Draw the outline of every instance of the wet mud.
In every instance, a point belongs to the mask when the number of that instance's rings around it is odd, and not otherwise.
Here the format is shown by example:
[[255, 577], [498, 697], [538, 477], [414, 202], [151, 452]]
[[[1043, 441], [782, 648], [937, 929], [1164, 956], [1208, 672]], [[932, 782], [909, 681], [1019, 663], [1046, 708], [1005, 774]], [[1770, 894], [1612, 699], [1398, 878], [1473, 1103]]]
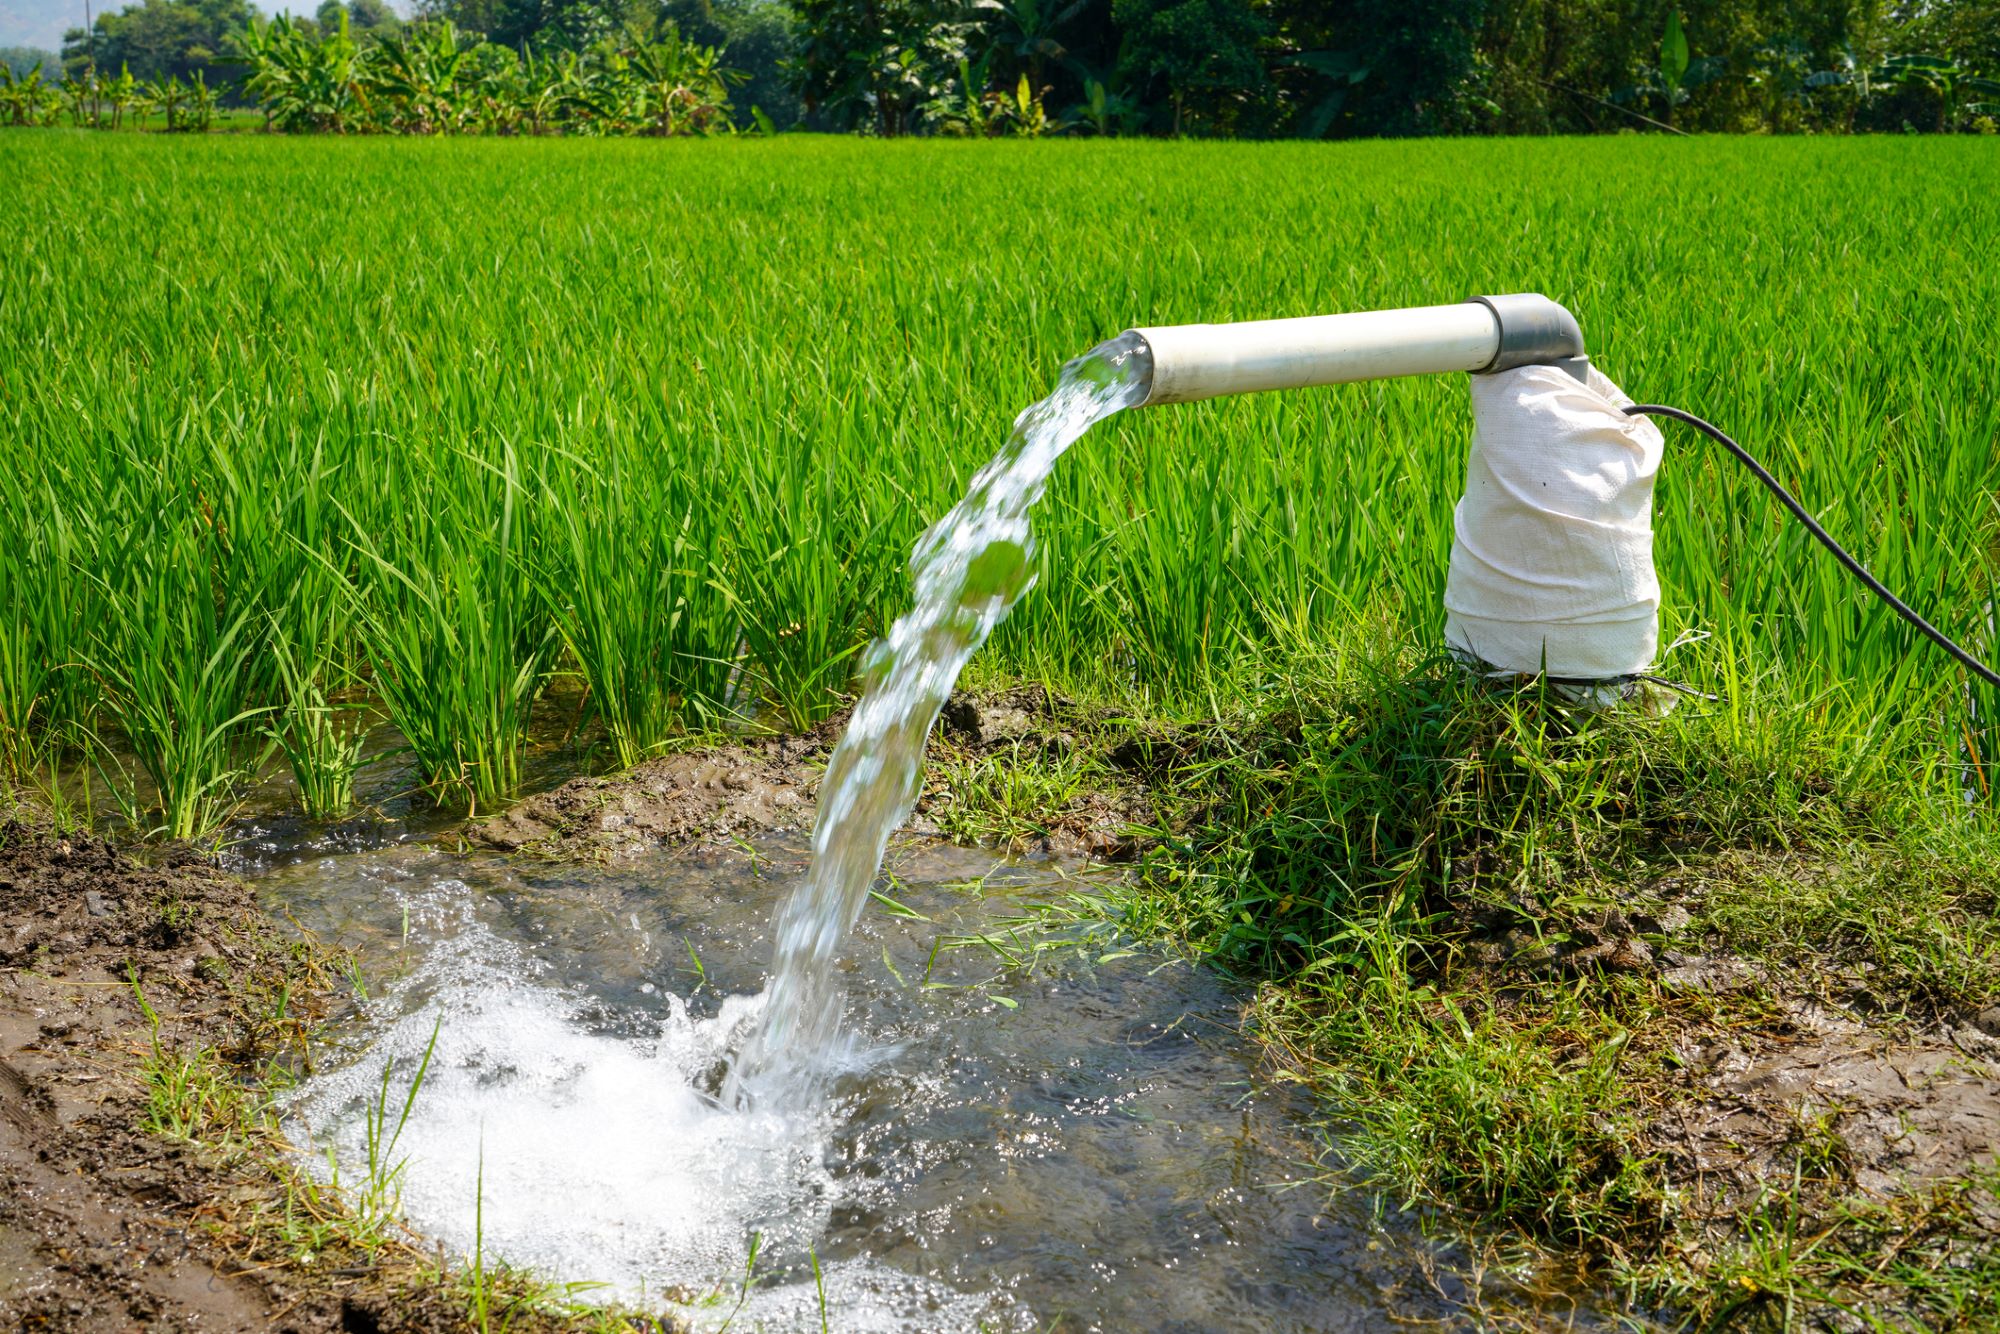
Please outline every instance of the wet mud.
[[[757, 835], [810, 828], [821, 774], [847, 723], [844, 711], [802, 735], [764, 737], [651, 759], [618, 776], [577, 778], [468, 828], [468, 837], [489, 847], [568, 860], [618, 862], [694, 842], [728, 843]], [[1085, 708], [1036, 686], [1002, 692], [955, 695], [944, 707], [932, 740], [924, 785], [905, 834], [934, 834], [959, 799], [950, 779], [956, 765], [991, 758], [1071, 758], [1085, 752], [1101, 761], [1099, 781], [1085, 785], [1057, 809], [1038, 811], [1035, 833], [1015, 840], [1016, 850], [1124, 861], [1142, 846], [1132, 830], [1152, 823], [1155, 812], [1131, 770], [1144, 753], [1120, 714]]]
[[[1683, 1048], [1693, 1097], [1655, 1124], [1654, 1135], [1682, 1178], [1699, 1184], [1699, 1200], [1713, 1213], [1740, 1207], [1790, 1165], [1803, 1140], [1819, 1138], [1821, 1168], [1875, 1198], [1960, 1178], [1994, 1162], [2000, 1143], [2000, 1038], [1985, 1028], [1943, 1026], [1933, 1033], [1896, 1036], [1810, 1001], [1792, 1001], [1781, 1018], [1763, 1030], [1689, 1037]], [[2000, 1029], [1998, 1015], [1980, 1021]]]
[[250, 889], [191, 852], [167, 850], [156, 865], [140, 864], [89, 833], [59, 833], [28, 816], [0, 823], [0, 1329], [75, 1331], [425, 1331], [461, 1328], [456, 1310], [440, 1295], [385, 1267], [314, 1274], [276, 1263], [237, 1222], [282, 1196], [268, 1168], [249, 1153], [217, 1154], [149, 1128], [147, 1062], [211, 1054], [221, 1081], [245, 1081], [267, 1060], [284, 1057], [333, 1001], [336, 988], [309, 944], [275, 930]]
[[[1660, 1070], [1632, 1084], [1643, 1126], [1640, 1139], [1689, 1218], [1722, 1234], [1777, 1192], [1800, 1191], [1824, 1201], [1850, 1194], [1881, 1205], [1975, 1182], [2000, 1159], [2000, 1005], [1977, 1013], [1945, 1013], [1907, 997], [1879, 994], [1868, 965], [1805, 951], [1784, 966], [1738, 956], [1703, 932], [1701, 876], [1692, 870], [1632, 895], [1624, 907], [1599, 908], [1560, 922], [1536, 920], [1519, 906], [1461, 912], [1457, 924], [1467, 972], [1456, 980], [1504, 994], [1512, 976], [1553, 977], [1605, 986], [1620, 978], [1655, 989], [1665, 1000], [1658, 1018], [1632, 1040], [1636, 1052], [1658, 1058]], [[1977, 1185], [1964, 1199], [1978, 1223], [2000, 1236], [2000, 1201]], [[1740, 875], [1751, 854], [1730, 854], [1723, 863]]]

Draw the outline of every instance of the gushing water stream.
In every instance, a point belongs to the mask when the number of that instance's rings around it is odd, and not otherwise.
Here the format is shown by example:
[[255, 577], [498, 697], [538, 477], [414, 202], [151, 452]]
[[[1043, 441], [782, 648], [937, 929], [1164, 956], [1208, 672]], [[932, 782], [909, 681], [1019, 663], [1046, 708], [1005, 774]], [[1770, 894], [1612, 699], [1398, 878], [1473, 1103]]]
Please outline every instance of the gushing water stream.
[[1150, 373], [1144, 341], [1128, 334], [1101, 344], [1064, 366], [1057, 389], [1019, 415], [1005, 447], [974, 479], [965, 498], [919, 540], [911, 559], [915, 603], [864, 658], [862, 697], [822, 779], [809, 874], [779, 912], [773, 973], [763, 1009], [739, 1050], [722, 1092], [730, 1105], [809, 1106], [821, 1096], [840, 1039], [842, 999], [836, 971], [838, 950], [865, 904], [890, 837], [911, 813], [927, 736], [964, 666], [1034, 581], [1031, 511], [1059, 457], [1093, 424], [1145, 399]]

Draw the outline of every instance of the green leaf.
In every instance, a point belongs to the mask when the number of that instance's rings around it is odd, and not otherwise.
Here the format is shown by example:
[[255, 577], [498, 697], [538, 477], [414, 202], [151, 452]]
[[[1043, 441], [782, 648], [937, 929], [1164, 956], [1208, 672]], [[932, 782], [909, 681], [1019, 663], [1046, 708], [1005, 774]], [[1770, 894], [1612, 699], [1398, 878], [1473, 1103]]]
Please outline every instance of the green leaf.
[[1660, 70], [1662, 81], [1670, 91], [1679, 89], [1683, 82], [1690, 62], [1689, 46], [1678, 10], [1670, 13], [1661, 43]]

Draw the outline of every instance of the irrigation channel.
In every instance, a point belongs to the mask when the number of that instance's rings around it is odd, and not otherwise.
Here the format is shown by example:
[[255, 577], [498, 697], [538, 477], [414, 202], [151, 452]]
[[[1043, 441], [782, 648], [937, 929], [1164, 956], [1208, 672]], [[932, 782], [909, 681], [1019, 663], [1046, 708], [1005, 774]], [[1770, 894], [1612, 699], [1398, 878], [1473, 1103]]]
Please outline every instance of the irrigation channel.
[[257, 827], [233, 855], [277, 907], [356, 950], [376, 992], [288, 1104], [293, 1134], [353, 1181], [370, 1161], [405, 1163], [398, 1186], [409, 1223], [456, 1253], [497, 1258], [687, 1318], [698, 1328], [979, 1329], [1328, 1329], [1377, 1327], [1391, 1314], [1439, 1314], [1468, 1293], [1452, 1259], [1404, 1223], [1384, 1224], [1363, 1195], [1331, 1196], [1310, 1165], [1316, 1155], [1302, 1100], [1265, 1081], [1236, 1026], [1240, 1000], [1210, 970], [1088, 934], [1071, 941], [1009, 930], [1035, 905], [1088, 890], [1100, 870], [921, 842], [884, 853], [911, 810], [927, 735], [963, 665], [1031, 582], [1029, 512], [1058, 456], [1093, 423], [1144, 395], [1133, 346], [1114, 341], [1070, 364], [1055, 394], [1023, 413], [1007, 446], [912, 556], [916, 603], [864, 662], [862, 698], [825, 774], [813, 840], [671, 854], [613, 867], [571, 867], [448, 851], [392, 823], [330, 833]]

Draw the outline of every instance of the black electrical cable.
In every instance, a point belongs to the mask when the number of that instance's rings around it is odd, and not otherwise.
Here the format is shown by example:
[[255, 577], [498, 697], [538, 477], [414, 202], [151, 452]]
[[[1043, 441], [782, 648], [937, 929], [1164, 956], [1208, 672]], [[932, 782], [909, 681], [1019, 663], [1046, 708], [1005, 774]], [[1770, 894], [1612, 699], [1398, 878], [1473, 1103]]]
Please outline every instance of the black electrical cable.
[[1664, 416], [1693, 426], [1723, 446], [1776, 496], [1813, 537], [1828, 549], [1860, 582], [1908, 622], [1985, 682], [2000, 688], [2000, 673], [1979, 661], [1891, 592], [1850, 554], [1803, 508], [1799, 501], [1735, 440], [1702, 418], [1675, 407], [1650, 404], [1635, 404], [1622, 409], [1628, 415]]

